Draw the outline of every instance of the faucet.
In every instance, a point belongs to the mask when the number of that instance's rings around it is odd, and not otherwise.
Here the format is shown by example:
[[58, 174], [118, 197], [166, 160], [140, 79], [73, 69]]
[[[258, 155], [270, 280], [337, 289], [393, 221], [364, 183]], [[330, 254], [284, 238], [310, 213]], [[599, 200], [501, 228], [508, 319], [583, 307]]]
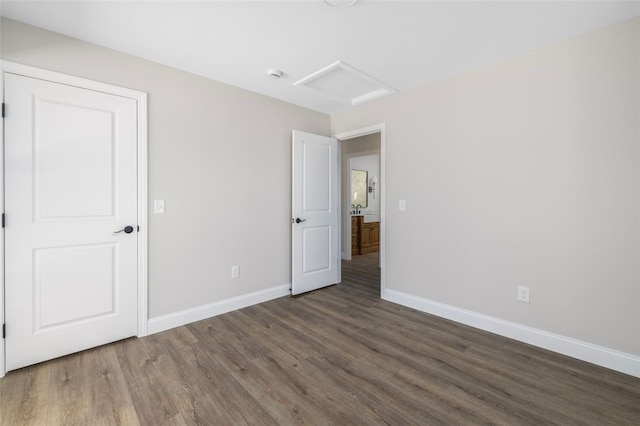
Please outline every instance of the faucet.
[[357, 204], [356, 209], [356, 214], [360, 214], [360, 209], [363, 207], [359, 204]]
[[351, 206], [351, 209], [350, 214], [355, 214], [355, 210], [356, 208], [354, 204], [349, 205]]

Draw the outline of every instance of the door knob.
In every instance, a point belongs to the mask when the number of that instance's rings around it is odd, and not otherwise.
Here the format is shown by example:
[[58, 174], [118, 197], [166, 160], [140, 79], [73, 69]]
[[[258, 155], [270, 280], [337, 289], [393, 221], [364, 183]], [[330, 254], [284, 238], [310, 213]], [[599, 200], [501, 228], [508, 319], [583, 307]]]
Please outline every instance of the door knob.
[[134, 228], [131, 226], [126, 226], [122, 229], [114, 232], [114, 234], [115, 234], [119, 233], [124, 232], [128, 234], [133, 232]]
[[304, 219], [296, 218], [295, 221], [296, 223], [300, 223], [306, 221], [306, 219]]

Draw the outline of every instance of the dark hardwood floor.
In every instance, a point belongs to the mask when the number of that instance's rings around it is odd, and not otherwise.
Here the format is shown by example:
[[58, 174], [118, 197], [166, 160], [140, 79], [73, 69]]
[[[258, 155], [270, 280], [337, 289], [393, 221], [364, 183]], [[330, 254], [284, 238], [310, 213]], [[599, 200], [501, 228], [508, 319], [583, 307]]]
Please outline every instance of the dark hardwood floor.
[[343, 262], [343, 283], [295, 298], [285, 297], [140, 339], [133, 338], [8, 373], [0, 382], [0, 421], [1, 425], [194, 424], [227, 425], [259, 424], [364, 425], [378, 424], [455, 425], [497, 424], [510, 425], [640, 425], [640, 379], [628, 376], [380, 300], [377, 253]]

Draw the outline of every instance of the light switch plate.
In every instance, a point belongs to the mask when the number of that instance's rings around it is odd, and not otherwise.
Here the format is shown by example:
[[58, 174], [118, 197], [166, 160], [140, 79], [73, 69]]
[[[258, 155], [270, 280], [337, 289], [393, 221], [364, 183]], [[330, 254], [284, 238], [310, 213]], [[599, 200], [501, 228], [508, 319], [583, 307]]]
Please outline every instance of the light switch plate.
[[165, 201], [163, 200], [154, 200], [154, 213], [157, 214], [164, 214], [165, 212]]
[[528, 287], [522, 286], [518, 286], [517, 291], [517, 300], [525, 303], [529, 303], [530, 301], [530, 288]]
[[402, 211], [406, 211], [406, 200], [399, 200], [399, 210]]

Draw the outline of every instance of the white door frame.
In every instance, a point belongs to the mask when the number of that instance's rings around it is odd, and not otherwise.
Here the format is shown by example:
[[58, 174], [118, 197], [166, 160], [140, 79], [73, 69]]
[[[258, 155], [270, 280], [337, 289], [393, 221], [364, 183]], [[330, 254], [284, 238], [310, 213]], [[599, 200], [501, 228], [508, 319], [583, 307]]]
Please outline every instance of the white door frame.
[[[137, 219], [140, 229], [137, 235], [137, 256], [138, 270], [137, 283], [138, 287], [137, 296], [138, 313], [137, 318], [137, 337], [148, 335], [148, 231], [147, 202], [148, 184], [147, 161], [147, 94], [142, 92], [98, 82], [64, 74], [6, 61], [1, 61], [0, 65], [2, 70], [2, 75], [0, 83], [0, 96], [4, 102], [4, 73], [10, 73], [106, 93], [134, 99], [137, 103]], [[0, 277], [2, 281], [0, 287], [0, 319], [4, 325], [5, 314], [4, 284], [4, 228], [1, 228], [0, 241]], [[0, 204], [4, 199], [4, 161], [2, 148], [0, 152]], [[5, 339], [0, 348], [0, 378], [6, 374], [5, 354]], [[0, 139], [4, 148], [4, 119], [0, 127]], [[7, 116], [10, 116], [10, 105], [6, 105]], [[4, 205], [0, 205], [2, 212], [4, 212]]]
[[[386, 201], [386, 164], [385, 123], [381, 123], [366, 127], [339, 133], [332, 135], [340, 143], [347, 140], [376, 133], [380, 133], [380, 179], [379, 183], [380, 191], [380, 251], [381, 285], [380, 292], [381, 297], [385, 293], [386, 285]], [[338, 174], [342, 175], [342, 171]], [[350, 252], [350, 244], [349, 246], [349, 254]], [[341, 234], [341, 241], [343, 240]]]

